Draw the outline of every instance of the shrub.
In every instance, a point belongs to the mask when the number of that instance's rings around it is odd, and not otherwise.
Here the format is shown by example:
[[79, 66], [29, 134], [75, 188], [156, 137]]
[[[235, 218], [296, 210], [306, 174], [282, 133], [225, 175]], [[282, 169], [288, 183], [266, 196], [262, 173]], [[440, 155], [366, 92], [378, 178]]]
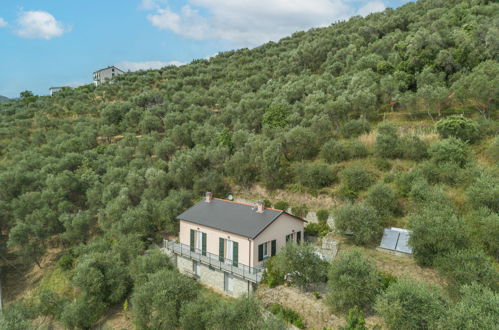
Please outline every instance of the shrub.
[[328, 283], [329, 291], [327, 302], [336, 312], [345, 313], [350, 309], [356, 306], [366, 311], [370, 311], [375, 301], [376, 296], [381, 292], [381, 279], [379, 273], [374, 266], [363, 253], [358, 250], [342, 252], [331, 264]]
[[274, 208], [281, 210], [282, 210], [286, 211], [289, 207], [289, 203], [285, 201], [279, 201], [274, 204]]
[[320, 222], [318, 223], [309, 223], [304, 229], [306, 235], [311, 236], [322, 237], [328, 234], [331, 230], [329, 226], [328, 226], [326, 222]]
[[390, 162], [384, 158], [375, 158], [374, 160], [374, 164], [378, 170], [382, 171], [386, 171], [390, 170], [392, 166]]
[[304, 186], [310, 188], [317, 189], [325, 187], [331, 185], [336, 179], [336, 175], [327, 165], [323, 164], [304, 164], [296, 168], [296, 176], [299, 183]]
[[302, 319], [299, 315], [299, 314], [294, 311], [290, 309], [288, 309], [279, 304], [273, 304], [269, 307], [269, 311], [286, 322], [292, 324], [298, 328], [300, 329], [304, 329], [305, 327]]
[[306, 216], [308, 213], [308, 207], [304, 205], [300, 205], [302, 206], [293, 206], [291, 209], [291, 213], [296, 216], [302, 218], [306, 217]]
[[456, 186], [465, 184], [469, 181], [472, 176], [468, 175], [471, 168], [464, 169], [457, 164], [453, 162], [446, 162], [438, 164], [430, 161], [426, 161], [419, 164], [417, 168], [420, 173], [427, 179], [429, 183], [434, 184], [442, 183], [447, 184], [452, 186]]
[[499, 212], [499, 179], [493, 176], [486, 173], [484, 173], [475, 181], [476, 182], [467, 189], [466, 194], [468, 201], [473, 208], [478, 209], [482, 207], [486, 207], [495, 212]]
[[367, 330], [368, 328], [366, 327], [364, 313], [361, 309], [356, 306], [355, 306], [348, 311], [348, 315], [346, 318], [346, 325], [339, 328], [341, 330]]
[[427, 284], [415, 282], [407, 279], [404, 279], [390, 286], [384, 294], [378, 297], [375, 307], [376, 311], [384, 320], [389, 329], [397, 330], [400, 329], [432, 329], [445, 312], [447, 305], [441, 294], [437, 288]]
[[350, 153], [346, 146], [345, 146], [340, 142], [336, 140], [331, 140], [326, 142], [321, 149], [320, 156], [322, 159], [328, 163], [334, 163], [338, 162], [345, 161], [351, 158]]
[[499, 272], [493, 267], [492, 260], [485, 255], [483, 251], [477, 250], [466, 249], [451, 252], [447, 255], [439, 257], [435, 263], [439, 273], [447, 279], [449, 292], [456, 297], [459, 293], [460, 286], [467, 284], [478, 283], [490, 289], [496, 293], [499, 289], [499, 284], [497, 280], [499, 277]]
[[352, 137], [356, 137], [369, 132], [371, 128], [369, 122], [364, 118], [359, 118], [361, 119], [354, 120], [350, 120], [344, 123], [340, 128], [340, 134], [345, 137], [348, 138]]
[[428, 157], [428, 147], [426, 143], [416, 136], [409, 136], [407, 137], [403, 137], [400, 142], [402, 151], [402, 154], [405, 159], [409, 159], [411, 160], [418, 161]]
[[346, 149], [349, 153], [351, 158], [364, 158], [368, 156], [368, 151], [366, 147], [362, 142], [355, 140], [350, 140], [345, 143], [345, 147]]
[[270, 288], [273, 288], [284, 283], [284, 278], [285, 274], [280, 271], [276, 266], [276, 259], [277, 258], [273, 257], [269, 259], [268, 259], [266, 263], [265, 264], [265, 271], [263, 275], [262, 282], [267, 284]]
[[487, 149], [486, 151], [490, 158], [497, 163], [499, 162], [499, 136], [496, 136], [495, 138]]
[[344, 187], [354, 192], [358, 192], [363, 190], [367, 188], [375, 182], [375, 175], [372, 173], [366, 170], [363, 166], [359, 165], [348, 167], [340, 172], [340, 179]]
[[400, 141], [396, 127], [390, 123], [383, 123], [379, 125], [374, 150], [375, 148], [375, 154], [380, 157], [387, 158], [397, 158], [401, 156], [402, 152], [400, 144]]
[[465, 143], [458, 139], [452, 137], [447, 139], [439, 141], [431, 145], [429, 151], [433, 161], [438, 164], [441, 164], [447, 162], [457, 163], [460, 167], [464, 167], [468, 163], [470, 155], [469, 151]]
[[379, 183], [369, 188], [367, 195], [366, 203], [372, 206], [378, 213], [382, 217], [387, 218], [391, 217], [399, 211], [399, 205], [396, 197], [394, 192], [391, 187], [383, 183]]
[[468, 141], [472, 143], [476, 141], [480, 138], [480, 133], [478, 124], [473, 120], [465, 117], [461, 115], [453, 115], [446, 118], [442, 119], [437, 122], [435, 126], [439, 134], [442, 138], [446, 138], [453, 137], [458, 138], [464, 141]]
[[329, 215], [329, 211], [325, 209], [321, 209], [316, 212], [317, 217], [319, 222], [327, 222]]
[[335, 217], [335, 228], [341, 232], [352, 233], [353, 235], [352, 239], [355, 244], [360, 245], [364, 245], [376, 241], [381, 237], [384, 227], [382, 218], [379, 216], [377, 211], [371, 205], [364, 203], [358, 204], [347, 204], [337, 210]]
[[444, 317], [442, 317], [438, 323], [438, 329], [459, 329], [464, 330], [487, 329], [496, 329], [499, 322], [499, 294], [476, 283], [469, 285], [465, 285], [461, 287], [460, 292], [462, 297], [457, 303], [449, 307]]
[[63, 270], [69, 270], [73, 268], [74, 261], [74, 257], [73, 256], [69, 254], [65, 254], [57, 261], [57, 265]]

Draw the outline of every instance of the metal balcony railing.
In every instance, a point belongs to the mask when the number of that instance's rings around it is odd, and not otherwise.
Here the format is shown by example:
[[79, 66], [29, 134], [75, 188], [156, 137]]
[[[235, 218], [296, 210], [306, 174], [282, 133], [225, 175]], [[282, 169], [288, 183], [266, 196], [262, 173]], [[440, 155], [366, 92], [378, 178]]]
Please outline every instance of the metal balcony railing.
[[170, 240], [164, 239], [163, 243], [165, 249], [169, 250], [178, 255], [189, 259], [198, 261], [219, 270], [230, 273], [241, 278], [258, 284], [261, 281], [263, 272], [263, 267], [251, 267], [238, 263], [236, 267], [232, 260], [226, 259], [222, 262], [219, 256], [205, 251], [203, 254], [200, 249], [195, 249], [192, 251], [190, 246]]

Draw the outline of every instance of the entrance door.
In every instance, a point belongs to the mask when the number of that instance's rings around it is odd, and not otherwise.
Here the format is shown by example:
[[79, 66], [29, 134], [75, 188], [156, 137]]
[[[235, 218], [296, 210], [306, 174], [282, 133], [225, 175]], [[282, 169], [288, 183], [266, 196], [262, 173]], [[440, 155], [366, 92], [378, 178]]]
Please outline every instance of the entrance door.
[[233, 278], [231, 274], [224, 272], [224, 291], [227, 293], [232, 294], [233, 292]]
[[226, 258], [225, 260], [226, 264], [232, 264], [233, 258], [233, 241], [229, 240], [227, 240], [227, 249]]
[[202, 248], [202, 232], [200, 231], [195, 232], [197, 233], [197, 239], [196, 246], [197, 252], [201, 252]]

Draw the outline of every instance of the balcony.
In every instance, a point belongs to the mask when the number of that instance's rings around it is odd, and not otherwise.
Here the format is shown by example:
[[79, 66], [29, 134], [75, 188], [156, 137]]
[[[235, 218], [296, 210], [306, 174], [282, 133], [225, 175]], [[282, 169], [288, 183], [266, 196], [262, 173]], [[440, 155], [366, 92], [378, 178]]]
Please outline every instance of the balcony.
[[254, 283], [258, 283], [261, 281], [263, 272], [263, 267], [250, 267], [239, 263], [235, 267], [232, 260], [225, 259], [224, 261], [221, 261], [219, 256], [208, 252], [202, 253], [202, 251], [198, 249], [191, 251], [190, 246], [165, 239], [162, 247], [182, 257], [197, 261], [209, 266], [209, 267], [226, 272]]

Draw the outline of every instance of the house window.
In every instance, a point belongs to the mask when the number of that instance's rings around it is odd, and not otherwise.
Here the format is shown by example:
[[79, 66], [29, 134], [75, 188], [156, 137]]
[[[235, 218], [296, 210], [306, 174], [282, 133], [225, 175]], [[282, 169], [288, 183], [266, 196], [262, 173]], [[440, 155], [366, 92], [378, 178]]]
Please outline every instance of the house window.
[[286, 243], [290, 241], [293, 241], [294, 239], [294, 233], [290, 233], [292, 234], [286, 235]]
[[259, 245], [258, 246], [258, 261], [263, 261], [263, 260], [275, 255], [276, 253], [276, 240], [271, 240], [273, 241], [268, 241]]
[[238, 265], [238, 259], [239, 253], [238, 244], [239, 243], [234, 241], [220, 237], [219, 240], [219, 261], [224, 262], [227, 264], [232, 264], [232, 265], [237, 267]]
[[196, 252], [200, 253], [204, 256], [206, 256], [206, 233], [196, 230], [191, 229], [190, 232], [190, 249], [192, 252]]

